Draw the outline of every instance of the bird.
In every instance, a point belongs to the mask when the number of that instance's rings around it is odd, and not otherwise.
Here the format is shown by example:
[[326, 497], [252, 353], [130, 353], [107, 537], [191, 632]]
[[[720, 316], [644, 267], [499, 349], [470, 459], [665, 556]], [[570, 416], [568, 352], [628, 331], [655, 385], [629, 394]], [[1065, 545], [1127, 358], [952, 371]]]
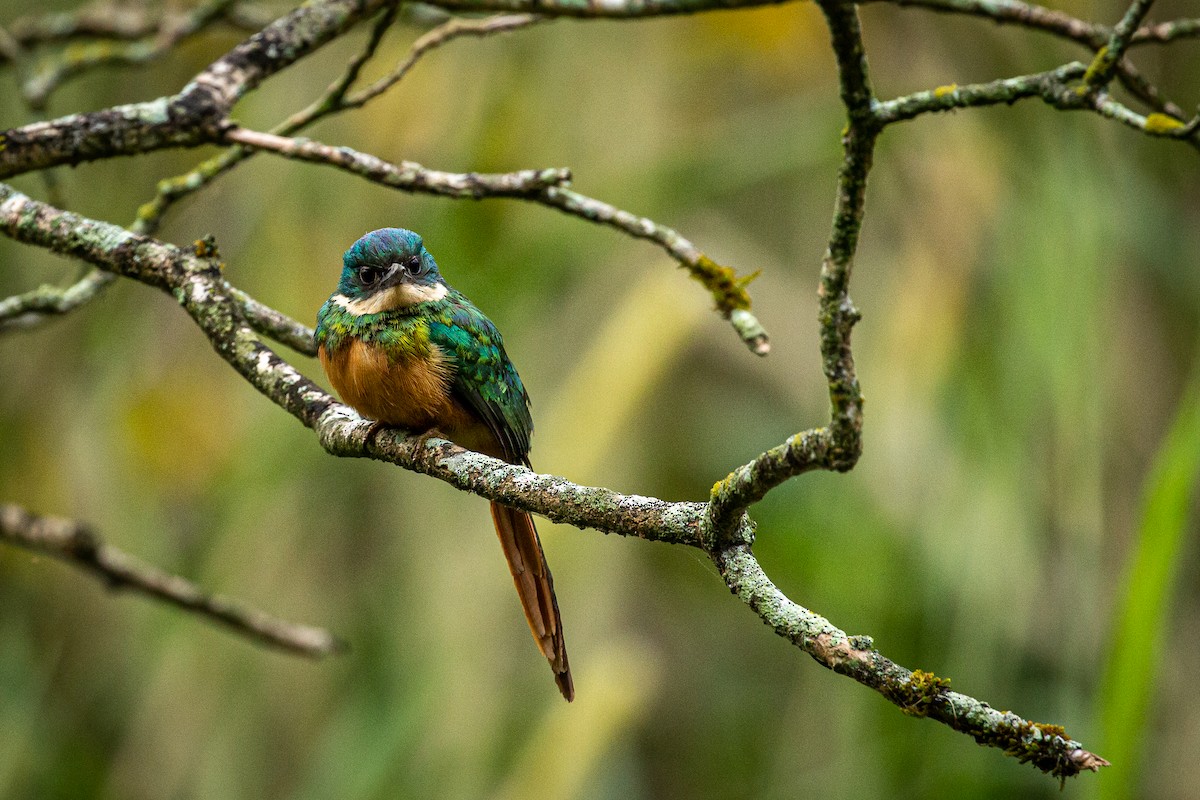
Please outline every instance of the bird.
[[[332, 386], [357, 413], [384, 425], [443, 437], [465, 448], [527, 467], [533, 426], [528, 393], [507, 354], [498, 328], [468, 298], [448, 285], [419, 234], [403, 228], [384, 228], [364, 234], [345, 253], [338, 287], [319, 310], [315, 335], [319, 360]], [[574, 688], [551, 574], [531, 514], [493, 501], [490, 512], [531, 632], [551, 668], [559, 690], [568, 702], [574, 698]]]

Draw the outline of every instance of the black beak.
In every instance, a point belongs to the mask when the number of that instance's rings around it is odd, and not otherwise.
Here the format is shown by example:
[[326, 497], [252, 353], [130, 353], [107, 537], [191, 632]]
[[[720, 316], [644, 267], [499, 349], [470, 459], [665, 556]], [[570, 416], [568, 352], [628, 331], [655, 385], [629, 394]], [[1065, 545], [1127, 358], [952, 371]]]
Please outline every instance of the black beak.
[[400, 283], [406, 273], [401, 265], [394, 263], [388, 266], [384, 271], [379, 282], [379, 288], [384, 289], [389, 288]]

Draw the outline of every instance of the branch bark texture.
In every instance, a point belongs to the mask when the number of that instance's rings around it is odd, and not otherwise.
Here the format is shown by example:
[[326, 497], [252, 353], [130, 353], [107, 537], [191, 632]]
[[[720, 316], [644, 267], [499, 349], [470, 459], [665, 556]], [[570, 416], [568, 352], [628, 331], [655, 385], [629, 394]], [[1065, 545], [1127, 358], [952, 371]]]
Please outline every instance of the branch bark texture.
[[130, 590], [170, 604], [220, 624], [259, 643], [308, 657], [322, 657], [345, 650], [345, 644], [323, 629], [285, 621], [230, 598], [206, 592], [184, 578], [160, 570], [103, 542], [86, 526], [72, 520], [32, 515], [17, 505], [0, 505], [0, 540], [71, 563], [93, 574], [113, 590]]

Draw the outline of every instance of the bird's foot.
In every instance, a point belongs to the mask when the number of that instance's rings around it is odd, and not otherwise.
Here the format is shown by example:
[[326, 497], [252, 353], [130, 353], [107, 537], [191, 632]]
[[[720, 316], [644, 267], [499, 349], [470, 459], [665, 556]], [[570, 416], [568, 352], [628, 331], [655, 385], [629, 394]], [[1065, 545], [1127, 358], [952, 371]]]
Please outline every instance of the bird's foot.
[[373, 421], [367, 432], [365, 439], [365, 444], [368, 449], [375, 445], [375, 440], [379, 433], [389, 427], [386, 423], [377, 420]]
[[442, 439], [446, 439], [445, 434], [440, 431], [435, 427], [430, 427], [429, 429], [414, 435], [418, 449], [424, 449], [429, 439], [435, 438]]

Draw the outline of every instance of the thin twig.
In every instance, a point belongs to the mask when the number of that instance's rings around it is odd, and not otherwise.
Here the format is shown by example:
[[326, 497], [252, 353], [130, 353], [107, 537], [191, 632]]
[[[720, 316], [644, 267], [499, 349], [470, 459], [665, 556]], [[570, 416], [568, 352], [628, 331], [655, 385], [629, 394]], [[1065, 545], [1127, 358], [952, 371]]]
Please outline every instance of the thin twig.
[[[287, 137], [297, 133], [323, 118], [354, 108], [360, 108], [402, 78], [425, 54], [459, 37], [514, 29], [521, 26], [512, 16], [475, 21], [465, 24], [458, 20], [450, 20], [421, 37], [410, 47], [408, 56], [390, 75], [350, 97], [346, 95], [356, 81], [366, 63], [375, 55], [385, 33], [393, 23], [398, 6], [388, 6], [374, 26], [366, 44], [318, 99], [305, 108], [293, 114], [270, 130], [270, 134]], [[156, 196], [139, 210], [138, 218], [139, 232], [152, 233], [168, 210], [179, 200], [198, 191], [254, 154], [255, 150], [238, 145], [205, 161], [186, 173], [160, 182]]]
[[[937, 12], [966, 14], [991, 20], [997, 23], [1014, 25], [1026, 29], [1044, 32], [1079, 43], [1095, 53], [1105, 48], [1113, 34], [1113, 28], [1077, 18], [1062, 11], [1016, 0], [862, 0], [863, 3], [886, 4], [927, 9]], [[1116, 61], [1116, 76], [1129, 92], [1155, 110], [1181, 120], [1185, 115], [1181, 108], [1163, 96], [1160, 90], [1140, 73], [1127, 57]], [[1179, 20], [1169, 23], [1140, 29], [1131, 37], [1130, 45], [1157, 41], [1155, 34], [1165, 37], [1160, 41], [1169, 41], [1174, 38], [1200, 35], [1200, 20]]]
[[293, 159], [332, 166], [391, 188], [459, 198], [516, 197], [535, 195], [547, 187], [558, 186], [570, 180], [570, 170], [555, 168], [494, 174], [478, 173], [451, 173], [428, 169], [414, 162], [392, 163], [347, 147], [335, 147], [304, 138], [289, 138], [242, 128], [232, 128], [225, 133], [226, 140], [259, 150], [265, 150]]
[[1084, 79], [1091, 89], [1096, 90], [1106, 86], [1112, 79], [1119, 63], [1138, 28], [1155, 0], [1135, 0], [1113, 30], [1106, 45], [1099, 50]]
[[67, 314], [96, 297], [115, 280], [115, 276], [97, 269], [91, 269], [81, 279], [67, 287], [44, 285], [32, 291], [0, 300], [0, 334], [19, 329], [27, 329], [49, 319]]
[[1087, 68], [1079, 62], [1073, 62], [1049, 71], [978, 84], [944, 86], [879, 103], [875, 110], [876, 117], [884, 125], [913, 119], [923, 114], [950, 111], [955, 109], [1014, 103], [1020, 99], [1039, 97], [1052, 104], [1058, 104], [1071, 83], [1082, 77]]
[[33, 107], [43, 109], [50, 94], [70, 78], [95, 67], [110, 64], [144, 64], [162, 57], [184, 40], [200, 32], [223, 17], [236, 0], [211, 0], [183, 14], [163, 18], [156, 31], [146, 37], [129, 41], [102, 40], [74, 44], [53, 55], [43, 58], [23, 83], [22, 92]]
[[344, 651], [346, 646], [326, 630], [285, 621], [225, 596], [205, 592], [186, 579], [163, 571], [102, 542], [86, 525], [67, 519], [32, 515], [17, 505], [0, 505], [0, 539], [10, 544], [48, 555], [94, 574], [114, 590], [127, 589], [161, 600], [225, 626], [253, 641], [304, 656], [318, 658]]
[[284, 157], [333, 166], [394, 189], [461, 198], [510, 197], [543, 204], [596, 223], [608, 225], [635, 237], [653, 241], [665, 250], [712, 294], [718, 311], [729, 320], [748, 347], [758, 355], [766, 355], [770, 348], [768, 334], [750, 311], [750, 299], [745, 286], [753, 276], [738, 276], [733, 269], [715, 262], [674, 229], [566, 188], [571, 176], [567, 169], [550, 168], [498, 174], [452, 173], [431, 170], [412, 162], [391, 163], [346, 147], [335, 147], [303, 138], [288, 138], [241, 128], [234, 128], [226, 132], [227, 140], [247, 147], [274, 152]]
[[528, 27], [552, 18], [532, 14], [497, 15], [483, 19], [464, 19], [454, 18], [425, 33], [412, 44], [405, 58], [390, 73], [345, 99], [341, 106], [345, 108], [358, 108], [388, 90], [405, 76], [418, 62], [427, 53], [457, 38], [466, 37], [483, 37]]

